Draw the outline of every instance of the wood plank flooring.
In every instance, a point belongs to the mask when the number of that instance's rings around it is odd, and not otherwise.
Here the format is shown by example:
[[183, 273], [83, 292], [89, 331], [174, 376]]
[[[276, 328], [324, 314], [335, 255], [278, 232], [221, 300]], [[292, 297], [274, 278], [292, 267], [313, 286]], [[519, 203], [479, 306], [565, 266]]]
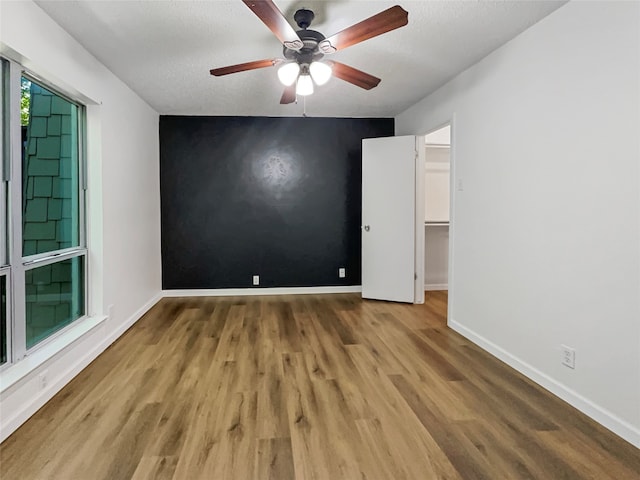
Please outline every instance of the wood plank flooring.
[[489, 355], [446, 327], [446, 292], [427, 292], [426, 305], [406, 305], [362, 300], [356, 295], [164, 299], [0, 446], [0, 478], [81, 480], [158, 479], [252, 480], [257, 479], [379, 480], [484, 479], [640, 479], [640, 451]]

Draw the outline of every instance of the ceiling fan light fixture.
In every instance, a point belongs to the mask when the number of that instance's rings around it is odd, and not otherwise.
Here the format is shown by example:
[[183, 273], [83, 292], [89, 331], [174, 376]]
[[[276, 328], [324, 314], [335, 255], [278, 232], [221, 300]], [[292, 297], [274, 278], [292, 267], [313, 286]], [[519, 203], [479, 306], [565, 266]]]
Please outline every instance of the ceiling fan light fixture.
[[386, 9], [327, 38], [321, 33], [308, 28], [314, 18], [314, 12], [306, 8], [298, 9], [294, 15], [294, 19], [301, 30], [297, 31], [292, 27], [282, 13], [275, 5], [273, 0], [242, 0], [253, 12], [274, 34], [283, 46], [282, 54], [284, 59], [264, 59], [225, 67], [210, 69], [210, 74], [217, 77], [242, 72], [277, 66], [277, 73], [280, 81], [286, 87], [280, 101], [283, 105], [295, 102], [296, 95], [313, 95], [315, 86], [324, 85], [334, 75], [339, 79], [361, 88], [369, 90], [377, 86], [381, 79], [342, 63], [333, 61], [321, 62], [313, 61], [322, 59], [325, 54], [330, 54], [402, 27], [408, 24], [408, 12], [398, 5]]
[[303, 96], [311, 95], [314, 91], [313, 82], [311, 76], [307, 74], [301, 74], [298, 78], [296, 89], [296, 94]]
[[300, 66], [295, 62], [290, 62], [283, 65], [277, 70], [278, 77], [281, 83], [286, 86], [290, 86], [294, 84], [300, 72]]
[[319, 61], [315, 61], [310, 64], [309, 71], [311, 76], [316, 85], [321, 86], [327, 83], [331, 77], [332, 73], [332, 68], [327, 64]]

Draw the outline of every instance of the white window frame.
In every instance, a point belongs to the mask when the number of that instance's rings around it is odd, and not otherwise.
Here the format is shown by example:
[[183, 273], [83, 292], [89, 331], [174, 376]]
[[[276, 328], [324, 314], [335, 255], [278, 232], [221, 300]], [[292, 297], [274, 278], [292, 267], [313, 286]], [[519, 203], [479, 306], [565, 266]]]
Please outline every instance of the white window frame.
[[13, 317], [12, 312], [12, 287], [11, 268], [8, 266], [2, 266], [0, 269], [0, 277], [5, 277], [6, 293], [5, 317], [6, 319], [5, 332], [4, 332], [6, 340], [6, 362], [0, 365], [0, 372], [13, 364], [13, 345], [11, 331], [12, 333], [12, 321]]
[[9, 103], [8, 99], [9, 93], [9, 62], [0, 57], [0, 168], [1, 172], [0, 185], [0, 225], [6, 227], [5, 235], [0, 235], [0, 267], [8, 266], [8, 242], [9, 238], [8, 219], [8, 208], [7, 185], [10, 175], [10, 167], [9, 126], [10, 122], [6, 122], [4, 111], [8, 111]]
[[0, 234], [0, 277], [5, 277], [6, 292], [5, 329], [2, 333], [6, 343], [6, 361], [0, 365], [0, 371], [13, 363], [12, 354], [12, 321], [13, 317], [11, 307], [11, 270], [8, 264], [8, 239], [9, 237], [7, 219], [7, 183], [9, 176], [9, 164], [8, 159], [9, 153], [8, 130], [8, 123], [4, 117], [4, 113], [7, 109], [8, 105], [7, 97], [8, 93], [8, 63], [0, 57], [0, 168], [1, 172], [0, 181], [0, 232], [6, 228], [4, 235]]
[[[43, 347], [89, 316], [90, 307], [89, 302], [88, 273], [89, 275], [86, 223], [87, 187], [85, 134], [86, 130], [86, 106], [12, 60], [4, 59], [8, 71], [5, 77], [8, 85], [4, 92], [9, 92], [4, 121], [9, 125], [4, 126], [8, 138], [2, 138], [8, 146], [4, 167], [5, 178], [9, 180], [6, 211], [7, 215], [8, 244], [7, 269], [7, 362], [0, 366], [0, 371]], [[78, 208], [79, 246], [23, 257], [22, 190], [22, 140], [20, 116], [21, 80], [23, 76], [74, 104], [78, 107]], [[25, 272], [40, 267], [80, 256], [84, 256], [83, 267], [83, 315], [29, 348], [26, 345], [26, 297]], [[5, 181], [0, 188], [5, 188]]]

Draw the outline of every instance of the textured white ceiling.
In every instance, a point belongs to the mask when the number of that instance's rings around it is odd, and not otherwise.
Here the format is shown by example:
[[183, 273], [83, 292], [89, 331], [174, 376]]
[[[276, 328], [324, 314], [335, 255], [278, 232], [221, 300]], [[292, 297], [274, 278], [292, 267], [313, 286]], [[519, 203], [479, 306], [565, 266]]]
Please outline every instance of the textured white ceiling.
[[[211, 68], [268, 58], [281, 58], [282, 47], [267, 27], [239, 0], [211, 1], [102, 1], [37, 1], [38, 5], [103, 63], [161, 114], [267, 116], [297, 116], [303, 114], [304, 104], [279, 105], [282, 88], [278, 81], [275, 67], [217, 77], [208, 74]], [[296, 1], [276, 0], [277, 5], [294, 27], [293, 14], [299, 7], [311, 8], [317, 15], [311, 27], [328, 36], [398, 3], [409, 12], [409, 25], [338, 52], [332, 58], [381, 78], [380, 86], [367, 91], [335, 78], [306, 99], [306, 113], [310, 116], [353, 117], [385, 117], [397, 115], [500, 46], [562, 5], [566, 1], [410, 1], [404, 0], [392, 1]]]

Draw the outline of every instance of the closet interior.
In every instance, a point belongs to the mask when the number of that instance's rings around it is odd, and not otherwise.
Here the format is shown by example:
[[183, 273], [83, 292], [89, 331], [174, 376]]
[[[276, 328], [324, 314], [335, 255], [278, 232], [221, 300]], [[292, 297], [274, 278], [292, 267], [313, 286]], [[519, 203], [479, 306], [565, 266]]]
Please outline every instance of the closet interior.
[[450, 126], [448, 125], [425, 136], [426, 161], [425, 172], [425, 290], [448, 290], [448, 259], [449, 237], [450, 203], [450, 157], [451, 143]]

